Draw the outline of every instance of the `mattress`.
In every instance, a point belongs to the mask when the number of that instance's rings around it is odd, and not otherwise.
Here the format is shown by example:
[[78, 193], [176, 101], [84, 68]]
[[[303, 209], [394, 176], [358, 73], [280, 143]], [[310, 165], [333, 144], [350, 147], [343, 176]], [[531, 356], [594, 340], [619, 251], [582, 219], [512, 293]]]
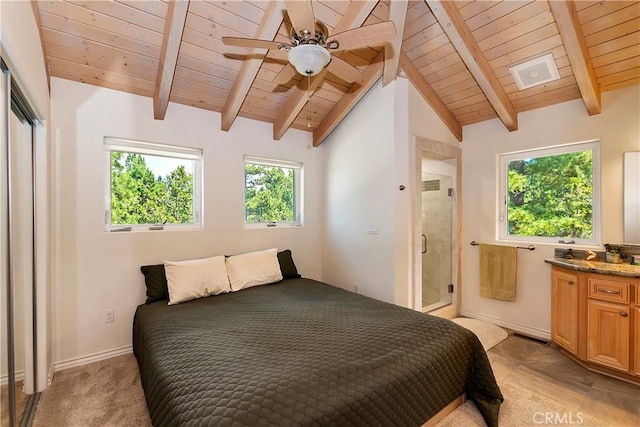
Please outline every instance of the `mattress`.
[[463, 393], [475, 403], [489, 426], [497, 426], [498, 412], [502, 397], [484, 350], [474, 334], [448, 320], [435, 317], [359, 295], [309, 279], [288, 279], [277, 283], [167, 306], [166, 301], [139, 306], [135, 314], [133, 329], [133, 349], [138, 362], [147, 405], [154, 426], [251, 426], [266, 425], [289, 426], [419, 426]]

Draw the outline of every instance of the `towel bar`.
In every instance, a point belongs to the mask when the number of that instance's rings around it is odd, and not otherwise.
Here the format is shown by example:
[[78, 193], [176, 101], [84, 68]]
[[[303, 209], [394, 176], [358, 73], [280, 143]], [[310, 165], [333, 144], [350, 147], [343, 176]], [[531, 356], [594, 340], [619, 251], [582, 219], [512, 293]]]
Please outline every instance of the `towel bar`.
[[[536, 250], [534, 245], [530, 245], [526, 247], [516, 246], [517, 249], [524, 249], [532, 251]], [[470, 245], [475, 246], [477, 246], [481, 244], [479, 243], [474, 240], [470, 242]]]

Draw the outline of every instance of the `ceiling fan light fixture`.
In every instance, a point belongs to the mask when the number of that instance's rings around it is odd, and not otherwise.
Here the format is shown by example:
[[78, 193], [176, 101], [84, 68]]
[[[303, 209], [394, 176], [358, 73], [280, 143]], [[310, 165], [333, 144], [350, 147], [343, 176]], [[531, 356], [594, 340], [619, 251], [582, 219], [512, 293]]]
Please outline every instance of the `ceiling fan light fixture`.
[[291, 48], [288, 53], [288, 60], [296, 69], [298, 73], [307, 76], [316, 76], [330, 61], [330, 55], [326, 48], [315, 44], [303, 44]]

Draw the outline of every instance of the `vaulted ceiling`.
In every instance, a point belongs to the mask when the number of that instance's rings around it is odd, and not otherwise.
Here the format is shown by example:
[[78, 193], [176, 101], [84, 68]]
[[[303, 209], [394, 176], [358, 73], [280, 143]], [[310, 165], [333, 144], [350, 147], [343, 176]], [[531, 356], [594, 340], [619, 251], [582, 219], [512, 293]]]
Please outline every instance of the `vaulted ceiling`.
[[[517, 129], [517, 113], [582, 97], [588, 114], [601, 112], [600, 92], [640, 83], [640, 1], [535, 1], [312, 0], [314, 16], [326, 25], [330, 34], [390, 20], [396, 25], [396, 38], [386, 45], [342, 52], [339, 58], [356, 67], [361, 74], [352, 84], [325, 70], [310, 79], [297, 74], [283, 85], [273, 82], [287, 63], [280, 51], [225, 46], [220, 39], [225, 36], [252, 37], [289, 43], [292, 26], [283, 1], [265, 0], [188, 1], [136, 0], [32, 1], [41, 35], [49, 75], [154, 98], [154, 117], [164, 119], [169, 101], [222, 113], [222, 130], [230, 130], [237, 116], [273, 123], [273, 137], [278, 140], [290, 127], [313, 132], [314, 145], [319, 145], [382, 75], [384, 85], [396, 78], [398, 71], [408, 78], [458, 139], [462, 140], [462, 126], [498, 117], [511, 132]], [[508, 67], [536, 58], [551, 52], [561, 78], [557, 80], [519, 91]]]

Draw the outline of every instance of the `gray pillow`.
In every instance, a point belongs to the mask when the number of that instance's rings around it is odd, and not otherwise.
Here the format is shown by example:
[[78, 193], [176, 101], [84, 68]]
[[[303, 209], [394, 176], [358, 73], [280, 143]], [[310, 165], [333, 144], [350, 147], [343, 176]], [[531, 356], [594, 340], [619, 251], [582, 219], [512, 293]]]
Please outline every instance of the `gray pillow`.
[[147, 298], [144, 304], [149, 304], [154, 302], [168, 300], [169, 298], [167, 281], [165, 273], [165, 269], [163, 264], [142, 266], [140, 268], [145, 278], [146, 292]]
[[295, 278], [299, 278], [302, 276], [298, 272], [294, 262], [292, 258], [292, 251], [288, 249], [277, 253], [277, 256], [283, 278], [284, 279]]

